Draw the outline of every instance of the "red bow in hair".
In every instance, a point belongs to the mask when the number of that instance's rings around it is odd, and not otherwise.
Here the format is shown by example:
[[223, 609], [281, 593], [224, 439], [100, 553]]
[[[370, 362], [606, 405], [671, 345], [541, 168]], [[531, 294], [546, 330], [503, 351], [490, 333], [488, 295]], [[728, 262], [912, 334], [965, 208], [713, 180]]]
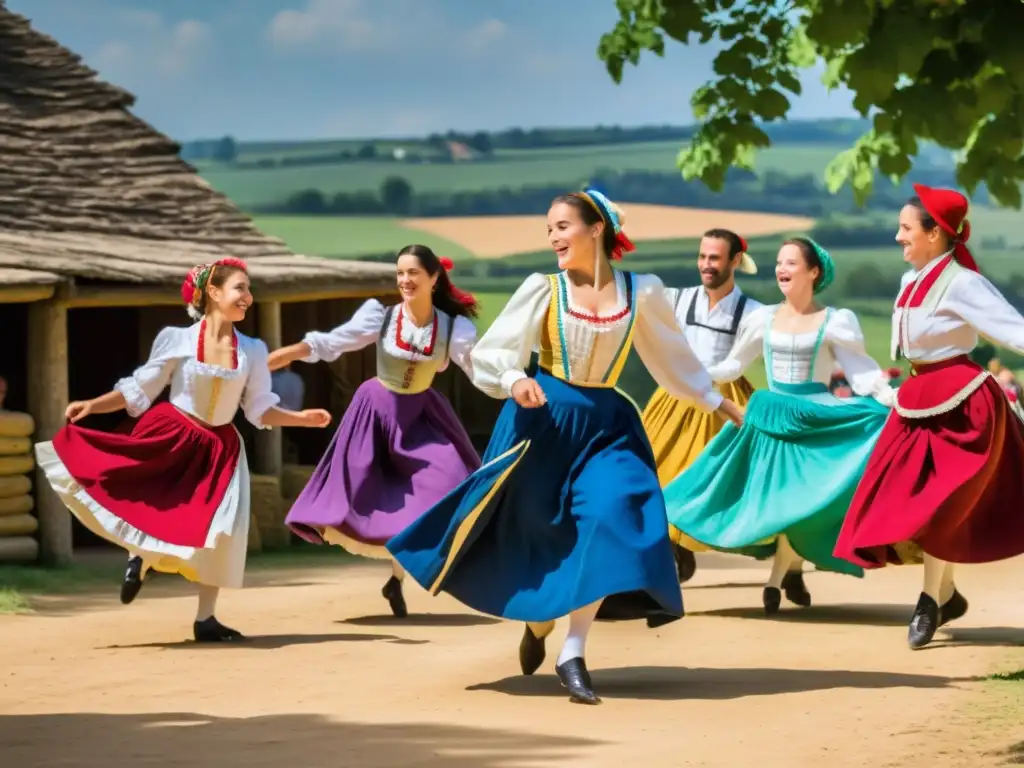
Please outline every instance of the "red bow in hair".
[[[449, 277], [450, 292], [452, 297], [460, 304], [466, 307], [472, 307], [476, 306], [477, 302], [476, 298], [470, 293], [463, 291], [456, 287]], [[439, 262], [446, 272], [452, 271], [454, 267], [454, 263], [449, 257], [439, 257]]]
[[635, 246], [625, 233], [621, 230], [616, 233], [615, 240], [616, 244], [611, 253], [610, 258], [617, 261], [623, 259], [623, 253], [635, 251]]
[[966, 244], [970, 237], [971, 229], [967, 216], [968, 210], [968, 201], [965, 196], [955, 190], [934, 188], [914, 183], [913, 188], [921, 201], [922, 205], [940, 228], [954, 239], [953, 256], [961, 266], [980, 273], [978, 266]]
[[737, 235], [741, 248], [741, 253], [745, 253], [749, 251], [747, 241], [741, 236]]

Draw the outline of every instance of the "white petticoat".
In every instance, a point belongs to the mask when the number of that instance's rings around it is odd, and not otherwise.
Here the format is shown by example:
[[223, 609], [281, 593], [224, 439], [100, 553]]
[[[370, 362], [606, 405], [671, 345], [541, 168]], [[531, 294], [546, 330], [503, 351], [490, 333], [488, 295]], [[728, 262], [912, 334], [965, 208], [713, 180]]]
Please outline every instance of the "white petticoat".
[[196, 548], [172, 544], [148, 535], [129, 524], [99, 504], [71, 476], [50, 442], [37, 443], [35, 447], [37, 462], [53, 489], [76, 518], [92, 533], [125, 549], [131, 554], [143, 556], [144, 568], [170, 573], [179, 573], [188, 580], [211, 586], [239, 589], [243, 586], [250, 520], [250, 480], [244, 444], [239, 436], [239, 457], [226, 492], [213, 517], [204, 548]]

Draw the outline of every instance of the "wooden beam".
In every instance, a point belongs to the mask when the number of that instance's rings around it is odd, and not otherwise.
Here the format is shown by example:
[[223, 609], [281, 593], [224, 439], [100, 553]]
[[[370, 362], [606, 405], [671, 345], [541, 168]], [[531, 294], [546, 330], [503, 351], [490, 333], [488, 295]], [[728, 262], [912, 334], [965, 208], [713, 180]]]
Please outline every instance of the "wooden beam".
[[[67, 307], [74, 308], [128, 306], [171, 306], [181, 304], [181, 299], [177, 288], [170, 288], [122, 286], [77, 286], [65, 301]], [[290, 303], [349, 298], [367, 298], [396, 294], [397, 290], [392, 285], [385, 288], [364, 288], [356, 287], [319, 290], [280, 288], [257, 289], [255, 293], [256, 307], [265, 302]]]
[[56, 286], [52, 285], [18, 285], [0, 286], [0, 303], [30, 303], [47, 300], [54, 296]]
[[[31, 303], [28, 309], [28, 408], [35, 421], [36, 431], [34, 438], [37, 442], [50, 440], [65, 424], [65, 411], [69, 398], [67, 308], [57, 300]], [[37, 467], [35, 471], [36, 506], [39, 523], [40, 558], [47, 564], [62, 565], [71, 563], [73, 551], [71, 514], [50, 486], [42, 470]]]
[[[283, 444], [281, 427], [267, 430], [258, 430], [254, 442], [255, 453], [254, 460], [254, 474], [280, 477], [283, 460]], [[256, 304], [258, 335], [272, 351], [282, 346], [281, 303], [274, 301], [263, 301]]]

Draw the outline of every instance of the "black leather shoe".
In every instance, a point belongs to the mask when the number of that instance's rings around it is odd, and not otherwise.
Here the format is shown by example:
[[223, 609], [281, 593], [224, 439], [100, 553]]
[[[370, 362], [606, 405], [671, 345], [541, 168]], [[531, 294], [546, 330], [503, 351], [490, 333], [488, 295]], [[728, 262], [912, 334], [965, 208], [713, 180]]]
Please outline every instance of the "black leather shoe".
[[676, 544], [673, 544], [673, 552], [677, 570], [678, 579], [680, 584], [687, 582], [695, 575], [696, 567], [695, 557], [694, 553]]
[[938, 627], [939, 613], [939, 608], [935, 600], [923, 592], [919, 599], [909, 626], [908, 641], [910, 648], [915, 650], [923, 648], [931, 642]]
[[142, 571], [143, 563], [141, 556], [133, 556], [129, 558], [128, 564], [120, 590], [120, 600], [123, 604], [128, 605], [135, 599], [142, 587], [143, 581]]
[[572, 702], [593, 705], [600, 704], [601, 700], [592, 689], [590, 678], [583, 658], [575, 657], [556, 667], [556, 673], [561, 683], [568, 691]]
[[801, 607], [810, 607], [812, 602], [810, 594], [806, 587], [802, 571], [792, 571], [787, 573], [782, 582], [782, 589], [787, 600], [792, 603]]
[[965, 615], [968, 609], [968, 602], [961, 593], [957, 592], [955, 585], [953, 594], [950, 598], [939, 610], [939, 615], [938, 626], [940, 627], [951, 621], [958, 619]]
[[382, 594], [388, 601], [393, 615], [398, 618], [405, 618], [408, 614], [407, 608], [402, 589], [402, 583], [397, 577], [392, 576], [386, 583], [382, 589]]
[[532, 631], [530, 627], [526, 624], [519, 648], [519, 661], [522, 673], [526, 675], [533, 675], [546, 658], [546, 638], [539, 638]]
[[215, 617], [212, 616], [202, 621], [196, 621], [194, 624], [194, 638], [196, 642], [208, 643], [217, 642], [232, 642], [246, 639], [243, 635], [238, 631], [221, 624]]
[[767, 616], [771, 616], [779, 612], [781, 601], [781, 593], [779, 589], [775, 587], [768, 586], [763, 589], [763, 593], [762, 597], [765, 614]]

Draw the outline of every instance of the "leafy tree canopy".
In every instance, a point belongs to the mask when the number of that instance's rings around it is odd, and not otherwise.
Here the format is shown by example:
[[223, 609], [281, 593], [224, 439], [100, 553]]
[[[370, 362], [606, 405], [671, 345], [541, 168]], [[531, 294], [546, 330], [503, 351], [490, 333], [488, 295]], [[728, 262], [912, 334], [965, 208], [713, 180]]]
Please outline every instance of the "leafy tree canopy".
[[729, 166], [752, 168], [756, 151], [771, 144], [760, 124], [786, 119], [794, 96], [801, 95], [800, 71], [824, 61], [826, 86], [844, 85], [854, 93], [854, 109], [872, 120], [872, 128], [829, 164], [825, 180], [833, 193], [849, 183], [861, 204], [871, 191], [876, 170], [897, 182], [907, 174], [923, 140], [956, 151], [958, 184], [972, 194], [982, 182], [1001, 205], [1021, 208], [1021, 184], [1024, 174], [1024, 1], [1008, 0], [616, 0], [620, 18], [614, 29], [601, 37], [598, 53], [615, 82], [621, 83], [626, 62], [637, 66], [645, 50], [663, 56], [666, 37], [685, 44], [716, 42], [723, 47], [714, 60], [715, 78], [698, 89], [690, 100], [700, 127], [691, 144], [679, 154], [678, 165], [686, 179], [698, 178], [713, 190], [721, 191]]

